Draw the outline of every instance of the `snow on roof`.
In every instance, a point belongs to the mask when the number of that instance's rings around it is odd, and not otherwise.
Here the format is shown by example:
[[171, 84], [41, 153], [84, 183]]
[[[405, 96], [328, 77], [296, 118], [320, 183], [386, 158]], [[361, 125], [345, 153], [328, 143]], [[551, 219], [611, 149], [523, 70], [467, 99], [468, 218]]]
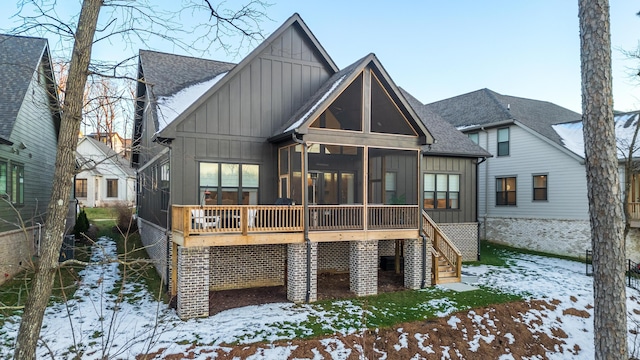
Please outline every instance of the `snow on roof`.
[[[640, 117], [639, 112], [621, 114], [614, 116], [616, 139], [618, 150], [618, 159], [624, 159], [628, 154], [628, 150], [633, 138], [637, 123]], [[572, 122], [552, 125], [554, 130], [561, 138], [564, 147], [582, 157], [585, 158], [583, 131], [583, 122]], [[640, 137], [635, 143], [640, 144]], [[638, 144], [634, 147], [638, 148]]]
[[456, 127], [456, 129], [460, 131], [470, 128], [478, 127], [481, 125], [477, 124], [475, 125], [464, 125]]
[[316, 109], [320, 104], [324, 102], [329, 95], [334, 91], [345, 78], [347, 74], [345, 74], [334, 82], [332, 86], [327, 90], [319, 100], [314, 103], [311, 107], [304, 115], [291, 125], [284, 131], [285, 133], [294, 129], [300, 126]]
[[191, 105], [225, 76], [229, 72], [224, 72], [209, 80], [195, 84], [185, 88], [170, 96], [162, 96], [157, 99], [158, 131], [162, 131], [165, 127], [173, 121]]

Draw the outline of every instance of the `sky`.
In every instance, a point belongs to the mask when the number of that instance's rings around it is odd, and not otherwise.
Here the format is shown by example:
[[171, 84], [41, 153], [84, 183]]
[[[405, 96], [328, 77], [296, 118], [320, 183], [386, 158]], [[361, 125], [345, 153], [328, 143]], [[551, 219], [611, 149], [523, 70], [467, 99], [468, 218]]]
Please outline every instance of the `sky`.
[[[353, 319], [366, 319], [368, 310], [360, 301], [345, 300], [334, 302], [330, 308], [311, 304], [275, 303], [230, 309], [206, 318], [181, 321], [173, 310], [154, 300], [145, 287], [131, 278], [119, 284], [122, 275], [116, 263], [101, 260], [115, 258], [116, 244], [111, 238], [100, 238], [92, 250], [92, 263], [79, 273], [79, 288], [67, 304], [57, 303], [50, 305], [46, 310], [37, 354], [38, 358], [72, 358], [68, 350], [76, 347], [85, 353], [83, 358], [102, 358], [102, 349], [108, 349], [111, 358], [132, 358], [141, 353], [158, 353], [154, 359], [171, 355], [191, 353], [195, 359], [209, 359], [218, 351], [227, 352], [231, 350], [226, 344], [246, 345], [256, 342], [267, 342], [253, 354], [245, 351], [243, 357], [249, 359], [288, 359], [298, 345], [281, 341], [296, 338], [296, 334], [312, 333], [308, 326], [321, 327], [331, 334], [318, 341], [314, 359], [322, 359], [325, 352], [333, 359], [357, 358], [358, 347], [341, 338], [339, 334], [362, 334], [360, 321], [349, 320], [343, 314], [358, 314]], [[532, 306], [530, 311], [513, 315], [515, 321], [527, 325], [533, 337], [539, 339], [558, 339], [561, 343], [546, 354], [549, 359], [591, 359], [594, 353], [593, 296], [593, 278], [585, 275], [585, 263], [533, 255], [510, 253], [507, 267], [463, 265], [463, 273], [471, 283], [506, 293], [517, 294], [528, 300], [542, 300], [552, 303], [541, 307]], [[456, 302], [453, 297], [434, 298], [430, 292], [443, 287], [437, 286], [421, 290], [425, 295], [424, 301], [414, 310], [436, 313], [445, 318], [452, 329], [466, 334], [467, 344], [455, 345], [477, 353], [481, 342], [504, 352], [500, 359], [514, 359], [510, 345], [515, 341], [526, 342], [526, 333], [504, 333], [509, 329], [490, 317], [491, 309], [470, 310]], [[433, 355], [434, 349], [450, 355], [441, 358], [457, 358], [455, 350], [441, 343], [433, 334], [438, 331], [426, 326], [412, 337], [398, 326], [398, 343], [392, 344], [397, 352], [416, 342], [424, 353]], [[626, 287], [629, 356], [637, 356], [639, 342], [637, 333], [640, 322], [640, 291]], [[18, 329], [19, 317], [7, 317], [0, 330], [0, 358], [10, 357]], [[381, 358], [393, 358], [395, 353], [376, 347], [384, 341], [377, 339], [372, 345]], [[117, 290], [122, 284], [123, 301], [116, 306]], [[394, 308], [379, 308], [374, 310], [396, 316]], [[460, 323], [466, 317], [473, 319], [473, 325], [467, 328]]]
[[[266, 9], [267, 17], [259, 24], [266, 37], [295, 12], [299, 14], [337, 65], [344, 68], [369, 53], [375, 53], [394, 81], [424, 103], [428, 103], [486, 88], [502, 94], [551, 102], [581, 113], [578, 0], [500, 1], [495, 0], [425, 1], [397, 0], [385, 3], [355, 0], [298, 1], [294, 0], [273, 0]], [[635, 76], [640, 60], [631, 60], [621, 52], [639, 47], [640, 4], [633, 0], [611, 0], [610, 4], [612, 45], [614, 109], [621, 111], [640, 110], [640, 77]], [[209, 46], [206, 53], [185, 50], [165, 42], [151, 40], [146, 43], [132, 43], [124, 50], [116, 44], [105, 42], [96, 54], [107, 56], [135, 53], [140, 48], [238, 62], [256, 45], [243, 49], [236, 55], [228, 54], [215, 46]], [[56, 12], [62, 16], [78, 13], [79, 0], [58, 0]], [[0, 14], [0, 29], [6, 31], [14, 27], [16, 9]], [[187, 11], [173, 21], [188, 24], [206, 20], [206, 16]], [[159, 8], [174, 8], [182, 3], [175, 0], [153, 0], [153, 4]], [[18, 0], [2, 0], [13, 4]], [[189, 35], [185, 35], [184, 41], [190, 41]]]

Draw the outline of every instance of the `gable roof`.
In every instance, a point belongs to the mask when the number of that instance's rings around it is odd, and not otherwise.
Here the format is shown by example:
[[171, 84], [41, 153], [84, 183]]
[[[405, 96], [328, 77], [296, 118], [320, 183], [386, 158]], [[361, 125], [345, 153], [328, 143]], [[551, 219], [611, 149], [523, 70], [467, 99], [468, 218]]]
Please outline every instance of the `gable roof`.
[[[636, 128], [640, 119], [640, 111], [633, 111], [635, 112], [615, 113], [614, 118], [617, 149], [617, 156], [619, 160], [625, 159], [628, 155], [628, 150], [631, 145]], [[583, 132], [583, 125], [582, 121], [571, 122], [553, 125], [553, 129], [559, 136], [564, 147], [579, 156], [585, 159], [585, 150]], [[640, 144], [640, 133], [636, 141], [635, 148], [637, 149]], [[637, 153], [633, 158], [639, 157]]]
[[381, 81], [385, 83], [390, 89], [390, 93], [396, 97], [395, 101], [399, 102], [410, 114], [409, 120], [413, 128], [419, 132], [419, 136], [424, 136], [426, 144], [433, 142], [433, 137], [429, 130], [406, 100], [398, 88], [393, 82], [375, 55], [371, 53], [331, 76], [305, 104], [298, 109], [294, 114], [270, 139], [270, 141], [286, 138], [292, 133], [305, 133], [311, 124], [340, 94], [345, 89], [352, 83], [367, 66], [371, 66], [372, 69], [381, 75]]
[[[0, 85], [0, 132], [0, 141], [11, 144], [9, 140], [20, 109], [33, 76], [34, 72], [36, 72], [41, 61], [47, 61], [45, 68], [47, 78], [51, 80], [50, 89], [50, 105], [55, 104], [57, 99], [53, 84], [53, 76], [48, 59], [48, 43], [46, 39], [42, 38], [8, 35], [0, 34]], [[59, 123], [59, 113], [54, 111], [54, 119]]]
[[[102, 153], [104, 157], [104, 161], [108, 161], [117, 167], [125, 174], [130, 177], [135, 177], [135, 172], [129, 164], [128, 160], [123, 157], [105, 144], [89, 136], [85, 136], [79, 140], [79, 144], [83, 142], [87, 142], [93, 146]], [[82, 160], [81, 165], [86, 163], [93, 159], [88, 159], [86, 155], [78, 153], [77, 155], [80, 160]], [[91, 172], [100, 174], [99, 168], [93, 168]]]
[[[202, 90], [202, 84], [206, 84], [231, 70], [236, 65], [231, 63], [210, 60], [146, 50], [139, 50], [139, 57], [140, 61], [139, 70], [144, 79], [149, 96], [159, 106], [153, 106], [151, 110], [154, 114], [155, 128], [161, 130], [178, 116], [201, 95], [213, 85], [210, 85]], [[187, 96], [180, 96], [180, 94], [185, 95], [185, 89], [196, 89], [200, 87], [199, 95], [187, 90]], [[162, 107], [163, 103], [167, 105]]]
[[468, 137], [423, 104], [413, 96], [400, 87], [400, 90], [410, 104], [414, 109], [434, 137], [434, 144], [427, 146], [423, 149], [425, 153], [449, 156], [472, 157], [491, 157], [492, 155], [481, 147], [472, 141]]
[[561, 138], [552, 128], [553, 124], [563, 123], [581, 120], [581, 115], [572, 111], [549, 102], [504, 95], [485, 88], [476, 91], [431, 103], [425, 106], [435, 112], [458, 129], [466, 131], [470, 131], [475, 128], [497, 126], [516, 121], [541, 135], [558, 144], [562, 145]]
[[[332, 72], [336, 73], [339, 69], [298, 14], [294, 13], [291, 17], [286, 20], [283, 24], [252, 51], [237, 65], [209, 60], [191, 58], [196, 65], [199, 60], [208, 62], [214, 67], [213, 71], [205, 69], [192, 73], [192, 75], [201, 74], [200, 78], [195, 81], [175, 83], [174, 78], [181, 76], [172, 70], [176, 63], [168, 63], [164, 65], [174, 65], [169, 68], [165, 68], [162, 76], [152, 75], [150, 80], [148, 74], [149, 70], [142, 60], [139, 69], [139, 78], [144, 75], [145, 82], [149, 83], [169, 81], [170, 85], [165, 89], [158, 90], [154, 89], [154, 94], [156, 99], [160, 96], [168, 96], [173, 95], [189, 86], [202, 86], [196, 96], [187, 96], [193, 101], [174, 117], [170, 119], [170, 122], [161, 128], [156, 124], [160, 137], [173, 137], [172, 132], [178, 122], [185, 118], [232, 77], [239, 72], [265, 51], [268, 47], [290, 27], [295, 26], [302, 31], [320, 55], [320, 58]], [[134, 139], [139, 136], [139, 122], [136, 118]], [[177, 63], [183, 59], [173, 58]], [[208, 85], [204, 82], [208, 80], [212, 80]], [[158, 69], [152, 65], [153, 72]], [[220, 76], [226, 71], [226, 75]]]

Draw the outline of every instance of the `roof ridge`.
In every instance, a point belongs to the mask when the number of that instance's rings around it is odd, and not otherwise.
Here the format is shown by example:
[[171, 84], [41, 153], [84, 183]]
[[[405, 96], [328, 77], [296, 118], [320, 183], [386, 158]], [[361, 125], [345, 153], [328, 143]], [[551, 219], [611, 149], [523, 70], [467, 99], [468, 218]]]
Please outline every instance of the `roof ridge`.
[[503, 113], [507, 114], [510, 119], [515, 119], [511, 113], [509, 108], [504, 106], [500, 101], [499, 102], [498, 96], [505, 96], [487, 88], [483, 88], [482, 91], [488, 94], [489, 98], [493, 100], [495, 104], [497, 104]]
[[159, 54], [173, 56], [175, 57], [188, 58], [200, 61], [209, 61], [223, 64], [236, 65], [238, 64], [236, 63], [225, 61], [212, 59], [197, 57], [191, 55], [187, 55], [177, 54], [159, 51], [153, 50], [141, 49], [140, 48], [139, 53], [146, 52]]

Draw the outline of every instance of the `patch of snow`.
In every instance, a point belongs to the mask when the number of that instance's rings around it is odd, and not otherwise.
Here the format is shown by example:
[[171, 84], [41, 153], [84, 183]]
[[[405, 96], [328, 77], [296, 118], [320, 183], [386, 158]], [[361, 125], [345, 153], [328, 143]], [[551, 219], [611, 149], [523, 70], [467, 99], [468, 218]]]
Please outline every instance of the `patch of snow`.
[[183, 89], [172, 95], [158, 97], [157, 102], [157, 113], [159, 128], [157, 132], [161, 131], [174, 120], [225, 76], [228, 72], [224, 72], [209, 80], [192, 85]]
[[336, 80], [332, 85], [330, 89], [326, 91], [320, 99], [314, 103], [312, 107], [301, 117], [297, 120], [284, 131], [285, 133], [298, 127], [309, 117], [311, 113], [313, 113], [320, 104], [324, 102], [329, 95], [339, 86], [341, 82], [345, 79], [346, 75], [343, 76]]
[[399, 341], [399, 344], [394, 344], [394, 348], [397, 352], [404, 348], [408, 348], [408, 334], [403, 332], [403, 328], [398, 328], [397, 330], [400, 334], [398, 341]]
[[461, 321], [458, 317], [454, 316], [452, 316], [447, 322], [452, 328], [452, 329], [456, 330], [458, 329], [457, 324], [461, 323]]
[[464, 125], [456, 127], [457, 130], [462, 131], [466, 129], [477, 127], [481, 126], [479, 124], [475, 124], [473, 125]]

